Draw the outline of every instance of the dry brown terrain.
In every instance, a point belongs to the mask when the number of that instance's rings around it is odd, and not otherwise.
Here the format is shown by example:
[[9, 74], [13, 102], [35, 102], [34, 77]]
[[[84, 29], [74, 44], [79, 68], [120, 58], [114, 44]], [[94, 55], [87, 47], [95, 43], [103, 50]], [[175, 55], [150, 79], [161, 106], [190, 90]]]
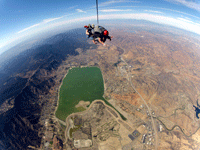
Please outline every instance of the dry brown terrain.
[[[98, 44], [96, 48], [92, 47], [84, 52], [81, 48], [77, 49], [79, 55], [73, 56], [69, 56], [60, 68], [64, 74], [70, 67], [91, 66], [97, 66], [101, 69], [104, 81], [104, 97], [121, 113], [127, 118], [127, 122], [133, 130], [122, 135], [127, 138], [128, 134], [135, 130], [139, 131], [140, 135], [137, 140], [129, 141], [121, 141], [121, 149], [127, 149], [131, 148], [140, 149], [190, 149], [197, 149], [200, 144], [199, 141], [200, 131], [198, 130], [200, 121], [196, 118], [196, 114], [193, 105], [196, 105], [197, 98], [200, 94], [200, 57], [197, 53], [200, 49], [193, 38], [181, 35], [175, 35], [171, 33], [160, 32], [144, 30], [140, 29], [134, 33], [128, 32], [130, 27], [120, 31], [114, 28], [110, 32], [114, 37], [112, 42], [107, 42], [107, 47]], [[117, 139], [113, 137], [100, 144], [98, 149], [106, 149], [108, 143]], [[156, 139], [152, 121], [150, 117], [152, 115], [156, 128], [158, 139]], [[146, 106], [138, 94], [139, 93], [148, 105]], [[137, 92], [132, 89], [130, 82], [133, 84]], [[150, 108], [152, 114], [149, 114], [148, 107]], [[154, 146], [157, 141], [158, 145]], [[91, 45], [93, 43], [88, 40]]]
[[[196, 117], [193, 105], [195, 105], [200, 92], [200, 57], [196, 52], [200, 50], [200, 48], [195, 46], [197, 44], [190, 41], [181, 36], [175, 37], [169, 35], [152, 33], [145, 31], [134, 33], [128, 33], [121, 35], [113, 35], [116, 37], [116, 41], [113, 40], [112, 44], [121, 47], [126, 50], [123, 57], [130, 66], [130, 70], [132, 75], [132, 80], [135, 87], [150, 106], [152, 110], [154, 110], [157, 117], [161, 120], [165, 118], [167, 123], [166, 126], [170, 130], [174, 125], [178, 125], [186, 135], [193, 135], [199, 127], [199, 121]], [[197, 148], [199, 144], [195, 143], [191, 137], [186, 137], [181, 133], [179, 128], [176, 129], [168, 134], [167, 134], [170, 139], [168, 143], [169, 147], [165, 145], [167, 149], [192, 149]], [[114, 94], [112, 98], [125, 100], [131, 104], [139, 107], [142, 101], [137, 97], [139, 96], [132, 93], [124, 92], [123, 94], [113, 93]], [[177, 141], [172, 137], [177, 135], [176, 134], [180, 135], [179, 145], [177, 145]], [[159, 149], [163, 149], [162, 147], [164, 132], [160, 136], [161, 140]]]
[[[168, 142], [168, 146], [161, 144], [168, 141], [164, 137], [165, 132], [159, 132], [159, 150], [164, 148], [168, 149], [175, 148], [180, 149], [184, 148], [183, 143], [190, 145], [193, 149], [195, 146], [191, 136], [186, 138], [186, 135], [193, 135], [199, 127], [199, 121], [196, 117], [193, 105], [196, 105], [196, 101], [200, 92], [200, 58], [196, 51], [200, 49], [194, 45], [195, 44], [181, 36], [173, 36], [169, 34], [156, 33], [145, 31], [139, 31], [135, 33], [126, 32], [121, 35], [118, 31], [112, 31], [114, 38], [111, 43], [107, 42], [109, 46], [107, 47], [100, 46], [95, 50], [92, 49], [87, 51], [87, 60], [91, 63], [97, 63], [101, 70], [103, 75], [105, 86], [105, 97], [119, 101], [125, 101], [138, 109], [143, 103], [137, 93], [132, 90], [128, 81], [126, 71], [131, 71], [129, 72], [132, 76], [132, 81], [137, 90], [142, 96], [150, 107], [155, 113], [155, 117], [158, 117], [157, 123], [162, 123], [162, 121], [168, 130], [172, 129], [175, 125], [180, 126], [171, 131], [165, 131], [170, 133], [168, 137], [171, 143]], [[173, 139], [176, 134], [180, 134], [180, 143], [177, 147], [177, 140]], [[145, 111], [143, 114], [138, 114], [134, 116], [140, 119], [145, 115]], [[129, 66], [120, 60], [120, 56], [127, 62]], [[78, 59], [80, 60], [82, 56], [80, 54]], [[125, 105], [124, 110], [128, 109]], [[145, 123], [146, 120], [142, 119]]]

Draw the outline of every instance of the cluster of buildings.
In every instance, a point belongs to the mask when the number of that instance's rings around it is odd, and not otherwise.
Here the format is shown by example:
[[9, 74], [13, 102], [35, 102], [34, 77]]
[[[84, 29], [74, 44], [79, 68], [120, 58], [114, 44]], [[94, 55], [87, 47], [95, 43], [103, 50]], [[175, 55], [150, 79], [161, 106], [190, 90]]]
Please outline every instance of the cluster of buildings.
[[[130, 134], [128, 136], [133, 142], [137, 137], [138, 139], [141, 143], [151, 146], [149, 145], [154, 145], [154, 137], [155, 133], [154, 133], [151, 120], [149, 120], [151, 115], [154, 117], [155, 117], [155, 113], [153, 110], [150, 115], [150, 112], [146, 109], [142, 109], [146, 107], [144, 105], [140, 105], [140, 107], [135, 109], [137, 112], [143, 113], [141, 114], [146, 115], [145, 119], [146, 121]], [[163, 130], [163, 125], [157, 122], [156, 123], [157, 131], [162, 132]]]

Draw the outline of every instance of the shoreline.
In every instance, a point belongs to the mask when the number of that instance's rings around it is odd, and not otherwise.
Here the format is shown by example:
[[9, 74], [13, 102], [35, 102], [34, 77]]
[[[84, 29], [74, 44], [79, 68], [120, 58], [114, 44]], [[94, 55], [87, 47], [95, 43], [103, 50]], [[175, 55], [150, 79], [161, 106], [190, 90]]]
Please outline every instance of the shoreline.
[[[54, 114], [54, 117], [60, 120], [60, 119], [56, 117], [56, 112], [58, 108], [59, 104], [59, 100], [60, 94], [59, 96], [61, 86], [63, 85], [63, 81], [69, 72], [70, 69], [77, 68], [81, 68], [92, 67], [96, 67], [100, 69], [102, 75], [102, 79], [103, 77], [103, 75], [101, 70], [100, 67], [96, 66], [82, 66], [78, 67], [70, 67], [67, 71], [67, 72], [64, 76], [62, 80], [62, 82], [59, 87], [58, 93], [58, 97], [57, 104], [55, 108], [55, 110], [53, 114]], [[104, 83], [104, 79], [103, 78], [103, 83]], [[90, 106], [92, 104], [91, 102]], [[104, 89], [105, 91], [105, 86]], [[104, 95], [103, 93], [103, 95], [102, 98]]]
[[[114, 117], [116, 118], [114, 119], [120, 118], [120, 115], [116, 112], [118, 111], [116, 111], [111, 107], [104, 102], [104, 101], [100, 99], [97, 99], [93, 101], [92, 102], [89, 107], [85, 110], [80, 112], [76, 112], [69, 115], [67, 117], [65, 121], [67, 126], [66, 125], [65, 134], [65, 139], [69, 138], [69, 139], [71, 138], [66, 135], [68, 135], [68, 131], [70, 130], [68, 121], [70, 118], [75, 116], [76, 115], [83, 115], [81, 114], [85, 113], [90, 110], [93, 105], [97, 102], [102, 102], [105, 107], [109, 107], [108, 108], [113, 110], [117, 115], [117, 117], [114, 116], [116, 115], [114, 115], [108, 110], [112, 115]], [[64, 144], [66, 142], [65, 140]]]
[[[65, 139], [66, 141], [62, 143], [65, 144], [66, 144], [67, 140], [68, 139], [72, 139], [68, 136], [69, 134], [69, 129], [70, 131], [69, 123], [68, 123], [70, 118], [72, 118], [76, 115], [82, 115], [91, 109], [91, 108], [95, 103], [99, 102], [103, 103], [103, 104], [106, 108], [107, 110], [117, 122], [123, 125], [127, 130], [132, 130], [130, 131], [134, 130], [132, 129], [130, 124], [123, 120], [118, 112], [113, 108], [105, 103], [105, 101], [100, 99], [97, 99], [93, 101], [92, 102], [89, 107], [85, 110], [80, 112], [76, 112], [69, 115], [67, 117], [65, 121], [66, 123], [65, 135]], [[115, 114], [112, 113], [113, 110]], [[127, 129], [127, 125], [128, 127], [130, 129]], [[110, 108], [111, 110], [111, 111], [109, 110]]]

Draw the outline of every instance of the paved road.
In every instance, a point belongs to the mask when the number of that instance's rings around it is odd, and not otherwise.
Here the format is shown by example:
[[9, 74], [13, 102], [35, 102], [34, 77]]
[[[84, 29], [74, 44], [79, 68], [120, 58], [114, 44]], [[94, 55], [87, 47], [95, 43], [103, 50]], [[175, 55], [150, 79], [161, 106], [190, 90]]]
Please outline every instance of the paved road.
[[[127, 75], [127, 79], [130, 83], [130, 84], [133, 89], [140, 97], [143, 101], [147, 108], [149, 112], [151, 119], [154, 130], [155, 136], [155, 150], [157, 150], [158, 144], [158, 136], [156, 128], [154, 119], [152, 115], [150, 107], [149, 107], [144, 99], [136, 89], [133, 84], [131, 80], [131, 76], [129, 74], [129, 67], [128, 67], [129, 65], [121, 56], [121, 60], [127, 65], [128, 69], [128, 73], [125, 69]], [[124, 50], [125, 53], [125, 50], [124, 49], [120, 47], [120, 48]], [[123, 52], [122, 56], [124, 54]]]

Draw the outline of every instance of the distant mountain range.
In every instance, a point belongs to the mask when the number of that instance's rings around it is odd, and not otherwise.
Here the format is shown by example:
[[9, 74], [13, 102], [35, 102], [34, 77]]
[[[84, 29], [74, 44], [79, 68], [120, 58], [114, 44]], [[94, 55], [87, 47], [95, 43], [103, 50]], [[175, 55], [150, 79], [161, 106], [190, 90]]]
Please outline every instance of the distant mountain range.
[[[4, 62], [1, 62], [3, 68], [0, 75], [1, 80], [0, 85], [0, 104], [9, 99], [13, 99], [14, 103], [14, 107], [0, 115], [1, 120], [0, 125], [0, 131], [1, 139], [7, 148], [5, 149], [18, 149], [22, 150], [27, 148], [28, 145], [32, 145], [37, 147], [40, 143], [40, 137], [38, 137], [38, 131], [39, 127], [38, 120], [40, 117], [40, 113], [43, 105], [43, 101], [38, 101], [39, 96], [48, 93], [51, 87], [55, 85], [54, 77], [52, 77], [53, 72], [59, 67], [63, 60], [67, 59], [68, 55], [77, 55], [79, 54], [75, 49], [80, 47], [84, 49], [89, 47], [85, 33], [85, 29], [76, 29], [68, 32], [59, 34], [47, 39], [43, 41], [43, 44], [38, 45], [31, 48], [25, 49], [19, 45], [4, 53], [1, 57], [8, 56], [8, 57], [4, 59]], [[13, 53], [12, 53], [14, 49], [18, 49]]]

